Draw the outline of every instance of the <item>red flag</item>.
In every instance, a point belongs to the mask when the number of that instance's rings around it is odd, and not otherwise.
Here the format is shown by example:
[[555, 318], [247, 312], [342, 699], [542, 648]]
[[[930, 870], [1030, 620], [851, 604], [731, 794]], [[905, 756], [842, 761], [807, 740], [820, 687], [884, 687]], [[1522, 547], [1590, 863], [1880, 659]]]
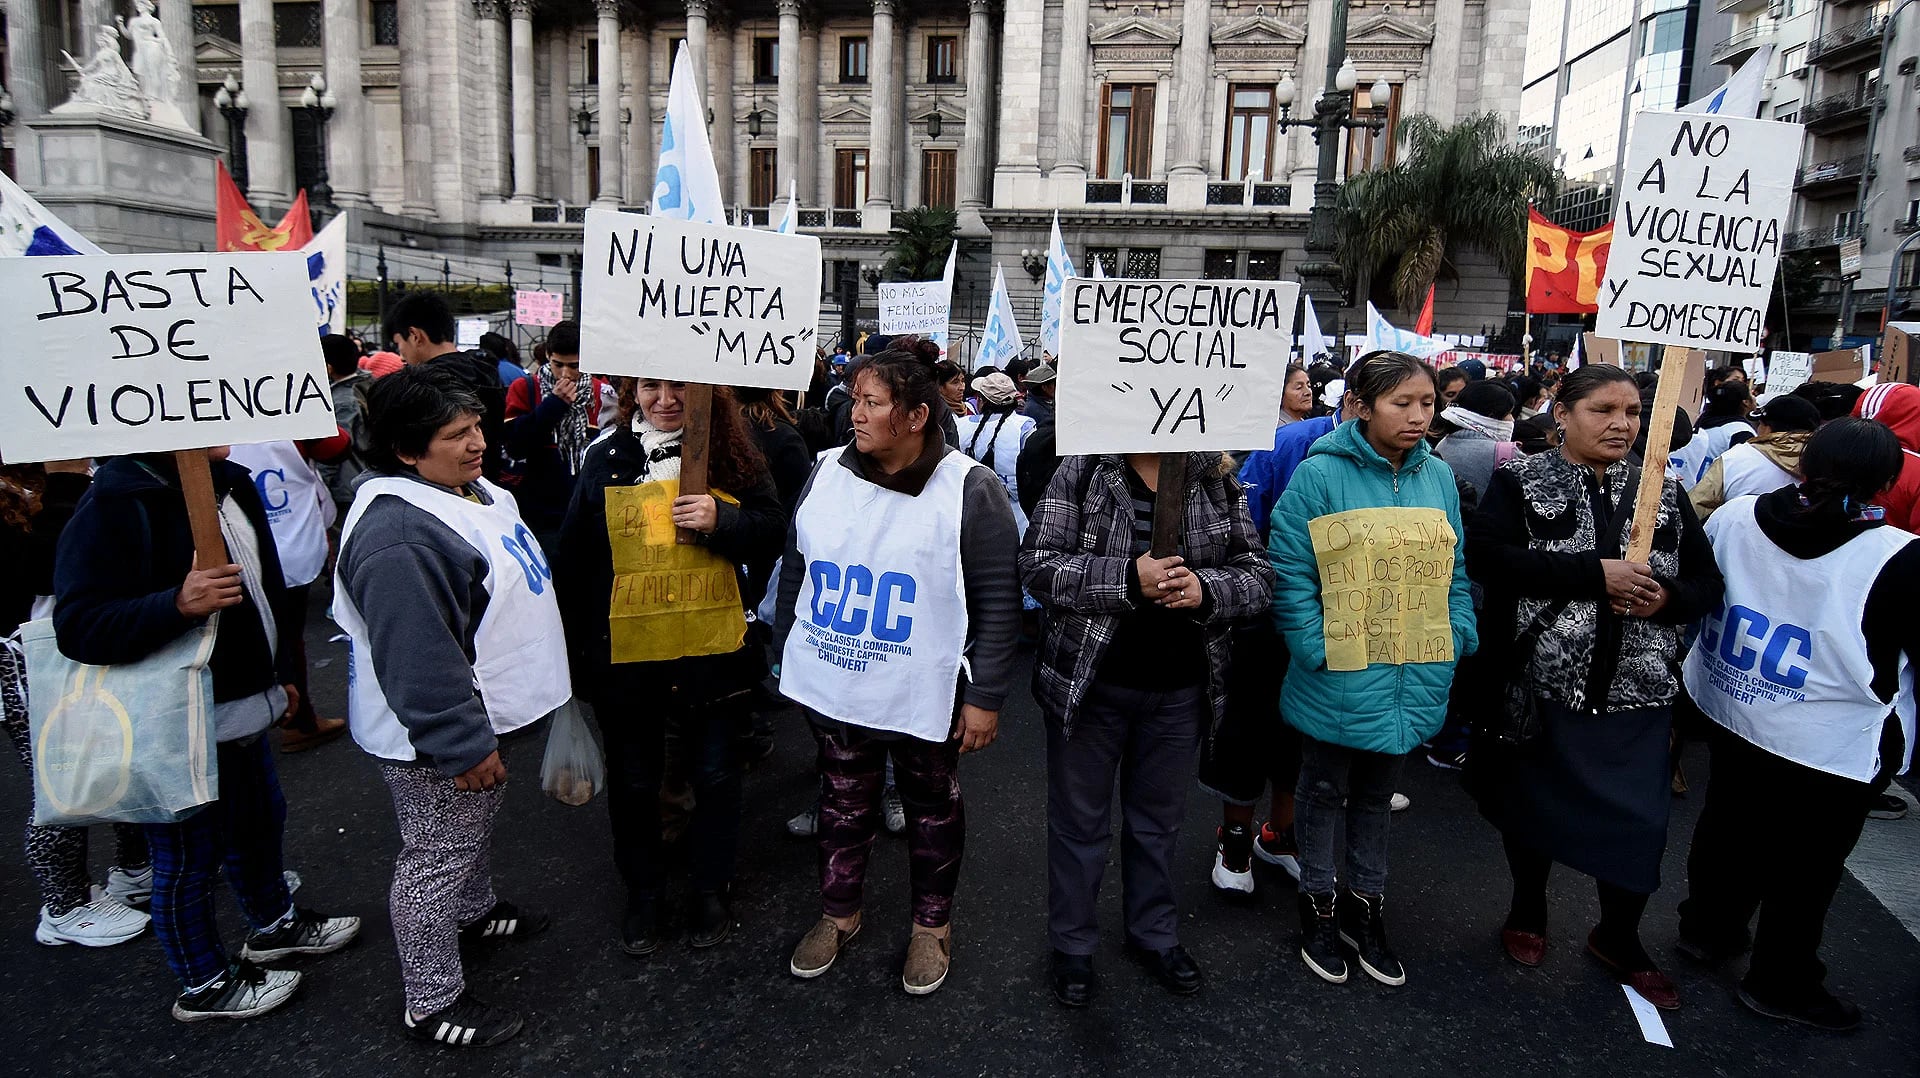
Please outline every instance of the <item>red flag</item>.
[[306, 193], [303, 189], [277, 227], [267, 228], [237, 187], [223, 162], [216, 161], [216, 249], [221, 252], [244, 251], [297, 251], [312, 240], [313, 234]]
[[1431, 336], [1433, 332], [1434, 312], [1434, 285], [1430, 284], [1422, 309], [1416, 321], [1414, 332], [1423, 336]]
[[1556, 225], [1530, 207], [1526, 269], [1527, 291], [1526, 307], [1529, 313], [1592, 313], [1597, 311], [1599, 294], [1610, 250], [1612, 225], [1589, 232], [1575, 232]]

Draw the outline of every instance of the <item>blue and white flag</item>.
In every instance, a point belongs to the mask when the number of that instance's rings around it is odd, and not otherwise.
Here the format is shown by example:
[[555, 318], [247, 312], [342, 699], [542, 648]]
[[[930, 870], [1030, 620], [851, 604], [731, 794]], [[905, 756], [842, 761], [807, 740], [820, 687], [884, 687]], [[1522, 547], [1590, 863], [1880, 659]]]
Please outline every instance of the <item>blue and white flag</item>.
[[1014, 316], [1001, 267], [996, 262], [993, 287], [989, 310], [980, 345], [975, 355], [973, 369], [979, 370], [985, 367], [1002, 367], [1022, 350], [1023, 344]]
[[1303, 295], [1303, 322], [1300, 340], [1303, 364], [1311, 365], [1323, 358], [1344, 370], [1343, 357], [1337, 353], [1332, 342], [1325, 336], [1310, 296]]
[[790, 194], [785, 215], [779, 224], [778, 233], [789, 234], [796, 232], [798, 215], [797, 182], [790, 182]]
[[91, 242], [41, 205], [5, 174], [0, 173], [0, 256], [45, 255], [100, 255], [108, 253]]
[[1386, 350], [1402, 352], [1424, 360], [1445, 352], [1454, 350], [1454, 346], [1438, 339], [1396, 328], [1386, 321], [1370, 302], [1367, 307], [1368, 323], [1368, 347], [1372, 350]]
[[347, 311], [347, 243], [346, 214], [336, 215], [302, 250], [307, 258], [311, 292], [316, 308], [315, 316], [317, 331], [320, 335], [345, 333]]
[[1052, 225], [1047, 259], [1040, 338], [1041, 348], [1056, 359], [1059, 355], [1061, 314], [1065, 282], [1078, 274], [1065, 247], [1060, 231], [1057, 210]]
[[675, 58], [663, 127], [651, 213], [658, 216], [716, 224], [727, 224], [718, 174], [714, 162], [706, 124], [706, 111], [696, 90], [692, 61], [683, 41]]
[[1775, 46], [1769, 44], [1761, 47], [1724, 83], [1711, 92], [1682, 107], [1677, 111], [1699, 113], [1720, 114], [1754, 119], [1758, 113]]

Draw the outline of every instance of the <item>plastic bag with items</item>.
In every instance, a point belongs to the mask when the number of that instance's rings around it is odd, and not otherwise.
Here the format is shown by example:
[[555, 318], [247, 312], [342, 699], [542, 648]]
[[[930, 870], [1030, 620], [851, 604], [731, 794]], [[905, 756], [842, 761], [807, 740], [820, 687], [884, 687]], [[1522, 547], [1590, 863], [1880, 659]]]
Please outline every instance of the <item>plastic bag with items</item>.
[[542, 789], [550, 796], [566, 804], [578, 806], [588, 803], [607, 784], [604, 757], [577, 700], [570, 699], [552, 714], [541, 772]]

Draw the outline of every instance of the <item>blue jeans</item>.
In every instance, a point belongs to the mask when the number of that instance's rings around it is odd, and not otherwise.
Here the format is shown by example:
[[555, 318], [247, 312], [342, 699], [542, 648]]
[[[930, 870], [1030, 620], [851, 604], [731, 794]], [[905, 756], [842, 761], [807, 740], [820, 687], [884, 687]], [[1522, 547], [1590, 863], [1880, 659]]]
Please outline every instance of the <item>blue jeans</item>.
[[1296, 792], [1295, 832], [1300, 852], [1300, 893], [1328, 894], [1336, 888], [1335, 834], [1342, 819], [1346, 826], [1345, 882], [1350, 889], [1373, 896], [1384, 893], [1388, 870], [1388, 840], [1392, 796], [1406, 757], [1348, 748], [1303, 735], [1300, 776]]

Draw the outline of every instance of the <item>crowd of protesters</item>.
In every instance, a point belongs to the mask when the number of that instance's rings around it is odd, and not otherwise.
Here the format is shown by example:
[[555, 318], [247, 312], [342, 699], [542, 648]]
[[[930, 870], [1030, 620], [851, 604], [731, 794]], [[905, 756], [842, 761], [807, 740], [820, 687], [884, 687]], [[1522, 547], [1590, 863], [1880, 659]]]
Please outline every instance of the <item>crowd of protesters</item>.
[[[552, 326], [527, 369], [504, 337], [463, 350], [444, 302], [416, 293], [389, 311], [378, 354], [340, 336], [323, 340], [339, 432], [332, 438], [210, 450], [227, 565], [199, 562], [170, 454], [0, 469], [0, 546], [20, 570], [5, 590], [4, 629], [49, 614], [69, 658], [99, 664], [134, 662], [219, 614], [212, 659], [219, 798], [178, 823], [119, 828], [106, 890], [89, 887], [85, 828], [28, 828], [43, 943], [112, 946], [152, 928], [179, 983], [178, 1019], [252, 1017], [284, 1003], [302, 978], [283, 959], [336, 952], [360, 935], [360, 920], [297, 906], [281, 849], [286, 816], [268, 730], [291, 752], [349, 730], [389, 787], [401, 841], [388, 897], [408, 1034], [456, 1048], [509, 1040], [524, 1018], [470, 990], [462, 945], [538, 935], [550, 917], [497, 895], [489, 847], [509, 776], [501, 737], [583, 702], [605, 746], [610, 830], [625, 902], [606, 916], [625, 955], [655, 954], [669, 897], [663, 823], [684, 816], [687, 943], [715, 947], [734, 935], [743, 766], [770, 746], [768, 713], [797, 705], [814, 740], [820, 796], [787, 826], [818, 844], [819, 915], [786, 951], [794, 977], [820, 978], [860, 933], [875, 835], [904, 833], [912, 917], [900, 985], [914, 996], [939, 990], [956, 958], [956, 898], [967, 837], [961, 757], [992, 746], [1027, 644], [1046, 737], [1046, 883], [1052, 995], [1071, 1008], [1097, 999], [1098, 906], [1118, 790], [1125, 944], [1171, 993], [1198, 992], [1206, 977], [1182, 942], [1174, 856], [1194, 783], [1223, 802], [1208, 879], [1226, 896], [1253, 892], [1256, 857], [1296, 883], [1301, 964], [1322, 982], [1409, 980], [1387, 934], [1390, 831], [1407, 760], [1457, 770], [1504, 846], [1512, 892], [1497, 943], [1515, 964], [1537, 967], [1553, 943], [1546, 893], [1555, 863], [1595, 879], [1601, 917], [1582, 942], [1599, 966], [1661, 1009], [1682, 1004], [1640, 932], [1660, 879], [1681, 728], [1706, 737], [1714, 769], [1690, 852], [1679, 952], [1709, 967], [1752, 951], [1738, 997], [1756, 1013], [1832, 1030], [1858, 1024], [1859, 1009], [1826, 989], [1817, 947], [1845, 860], [1868, 817], [1906, 810], [1885, 789], [1910, 756], [1920, 630], [1904, 608], [1920, 579], [1920, 388], [1810, 385], [1759, 401], [1739, 371], [1714, 371], [1700, 414], [1678, 416], [1645, 555], [1631, 555], [1654, 377], [1604, 365], [1494, 377], [1475, 359], [1442, 370], [1395, 351], [1287, 369], [1273, 445], [1239, 459], [1220, 454], [1058, 456], [1053, 358], [968, 373], [927, 339], [874, 335], [819, 368], [809, 395], [712, 387], [704, 493], [678, 493], [693, 394], [685, 383], [596, 377], [573, 322]], [[627, 645], [609, 616], [621, 559], [609, 524], [641, 485], [670, 485], [661, 523], [739, 590], [738, 635]], [[1336, 623], [1328, 530], [1349, 521], [1385, 521], [1434, 551], [1420, 648], [1349, 646]], [[313, 712], [301, 639], [310, 591], [328, 567], [353, 663], [345, 721]], [[23, 664], [0, 651], [5, 729], [29, 761]], [[223, 865], [249, 926], [236, 952], [213, 924], [212, 875]], [[1182, 484], [1174, 548], [1156, 543], [1155, 507], [1172, 475]], [[1796, 871], [1765, 872], [1766, 847], [1794, 847]]]

